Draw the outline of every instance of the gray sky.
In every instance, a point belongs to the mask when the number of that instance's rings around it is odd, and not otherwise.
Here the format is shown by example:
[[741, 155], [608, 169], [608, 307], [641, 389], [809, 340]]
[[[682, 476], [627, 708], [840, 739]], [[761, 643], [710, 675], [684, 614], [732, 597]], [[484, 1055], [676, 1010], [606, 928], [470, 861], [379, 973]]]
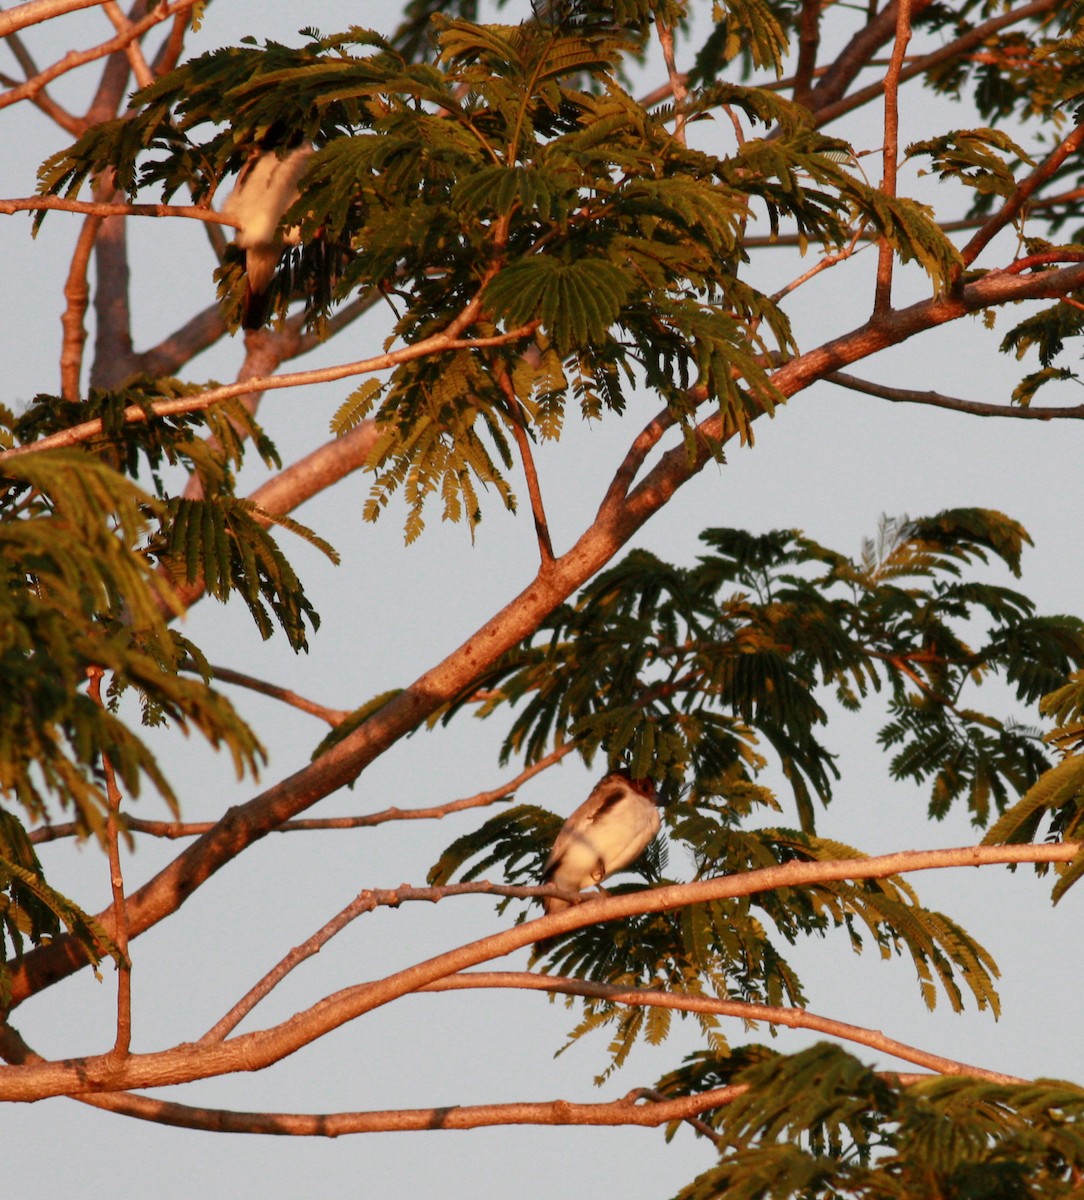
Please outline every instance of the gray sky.
[[[1080, 431], [1074, 424], [985, 421], [874, 400], [820, 384], [756, 427], [754, 449], [731, 448], [725, 468], [709, 467], [643, 530], [636, 543], [686, 563], [697, 554], [696, 532], [707, 526], [798, 527], [836, 549], [855, 553], [882, 513], [920, 515], [958, 504], [995, 507], [1022, 521], [1038, 543], [1026, 556], [1022, 587], [1045, 612], [1082, 612], [1082, 568], [1075, 542]], [[706, 1146], [684, 1131], [667, 1147], [661, 1131], [510, 1128], [461, 1133], [348, 1136], [335, 1141], [214, 1135], [161, 1128], [56, 1100], [2, 1111], [8, 1193], [51, 1200], [92, 1194], [172, 1200], [250, 1195], [276, 1200], [308, 1195], [545, 1198], [594, 1194], [648, 1200], [669, 1195], [713, 1160]], [[281, 638], [261, 647], [241, 606], [198, 605], [185, 627], [213, 662], [264, 675], [332, 706], [350, 707], [411, 678], [454, 647], [529, 579], [536, 558], [529, 518], [508, 518], [492, 499], [473, 548], [465, 528], [443, 526], [434, 510], [422, 540], [406, 549], [398, 504], [374, 527], [360, 519], [368, 484], [357, 475], [298, 514], [343, 553], [337, 570], [304, 545], [285, 542], [324, 621], [309, 656], [294, 657]], [[645, 1047], [601, 1090], [590, 1082], [606, 1062], [604, 1033], [553, 1059], [576, 1015], [536, 994], [475, 993], [410, 998], [341, 1030], [269, 1071], [168, 1090], [169, 1099], [250, 1110], [324, 1111], [537, 1099], [604, 1100], [651, 1083], [698, 1043], [690, 1029], [656, 1050]], [[271, 836], [200, 890], [176, 917], [134, 943], [135, 1050], [152, 1050], [202, 1034], [259, 975], [365, 887], [420, 881], [443, 847], [485, 816], [470, 813], [438, 823], [398, 823], [352, 833]], [[1074, 1028], [1081, 979], [1076, 891], [1051, 912], [1048, 882], [996, 868], [913, 878], [920, 894], [955, 917], [995, 955], [1004, 971], [1003, 1016], [925, 1010], [909, 965], [850, 955], [841, 935], [794, 951], [813, 1011], [873, 1028], [933, 1051], [1011, 1073], [1084, 1079], [1084, 1050], [1063, 1031]], [[491, 902], [470, 898], [364, 917], [276, 991], [242, 1028], [265, 1026], [330, 993], [499, 928]], [[5, 403], [17, 408], [39, 391], [56, 391], [61, 282], [79, 219], [52, 213], [34, 243], [25, 216], [4, 219]], [[870, 851], [966, 844], [976, 838], [961, 815], [928, 827], [921, 794], [887, 779], [887, 760], [874, 746], [876, 719], [844, 717], [828, 732], [845, 775], [819, 830]], [[439, 802], [495, 785], [516, 772], [495, 765], [500, 729], [462, 718], [449, 729], [414, 735], [313, 811], [319, 816]], [[214, 296], [212, 253], [195, 222], [145, 222], [132, 228], [136, 346], [155, 340]], [[867, 378], [985, 400], [1004, 400], [1019, 374], [976, 320], [947, 327], [855, 369]], [[626, 441], [657, 407], [641, 395], [627, 419], [584, 428], [570, 418], [567, 440], [538, 454], [558, 550], [589, 520]], [[37, 1050], [51, 1056], [104, 1050], [111, 1043], [115, 986], [109, 969], [100, 984], [85, 971], [18, 1009], [14, 1024]], [[869, 310], [871, 254], [802, 288], [790, 308], [803, 350], [861, 323]], [[160, 752], [190, 820], [205, 819], [253, 793], [200, 745], [167, 738]], [[349, 382], [306, 393], [270, 393], [259, 414], [287, 461], [327, 439], [329, 418], [351, 389]], [[5, 112], [0, 195], [30, 195], [38, 163], [67, 140], [26, 104]], [[324, 730], [308, 718], [243, 692], [234, 698], [273, 752], [268, 782], [304, 763]], [[230, 42], [249, 32], [288, 41], [311, 18], [276, 0], [258, 6], [217, 2], [189, 52]], [[107, 864], [94, 847], [43, 846], [49, 880], [93, 909], [109, 902]], [[109, 28], [96, 9], [57, 27], [28, 31], [25, 39], [42, 64]], [[569, 762], [521, 791], [520, 799], [569, 813], [593, 779]], [[362, 22], [389, 32], [396, 6], [325, 0], [318, 14], [324, 32]], [[384, 329], [375, 320], [310, 355], [304, 366], [358, 358], [379, 349]], [[241, 357], [240, 343], [228, 340], [186, 371], [186, 378], [230, 380]], [[125, 864], [130, 888], [150, 877], [178, 848], [143, 839]], [[904, 142], [936, 119], [967, 125], [968, 118], [905, 105]], [[752, 279], [784, 282], [809, 265], [783, 259]], [[816, 1039], [783, 1030], [772, 1045], [790, 1052]], [[898, 302], [922, 297], [926, 285], [902, 275]], [[854, 126], [855, 146], [878, 145], [876, 130]], [[137, 815], [164, 816], [160, 803], [145, 796]], [[525, 952], [497, 966], [524, 967]]]

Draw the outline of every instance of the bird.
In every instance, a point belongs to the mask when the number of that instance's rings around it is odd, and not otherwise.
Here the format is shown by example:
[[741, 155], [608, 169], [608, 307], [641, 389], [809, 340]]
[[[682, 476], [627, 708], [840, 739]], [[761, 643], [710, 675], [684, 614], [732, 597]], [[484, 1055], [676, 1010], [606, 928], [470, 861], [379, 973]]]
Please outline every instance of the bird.
[[300, 244], [300, 228], [295, 225], [282, 230], [281, 221], [284, 214], [299, 197], [298, 183], [313, 152], [313, 146], [303, 145], [281, 152], [275, 149], [258, 150], [243, 168], [233, 189], [223, 206], [222, 214], [237, 222], [236, 244], [246, 251], [246, 291], [242, 309], [242, 327], [247, 330], [260, 329], [267, 318], [267, 291], [282, 254], [283, 246]]
[[[608, 877], [634, 862], [652, 841], [660, 830], [659, 797], [654, 783], [649, 777], [633, 779], [627, 770], [617, 770], [608, 774], [596, 784], [585, 802], [570, 815], [559, 832], [543, 869], [542, 882], [559, 885], [563, 889], [579, 891]], [[545, 896], [542, 903], [547, 915], [564, 910], [571, 902], [554, 896]]]

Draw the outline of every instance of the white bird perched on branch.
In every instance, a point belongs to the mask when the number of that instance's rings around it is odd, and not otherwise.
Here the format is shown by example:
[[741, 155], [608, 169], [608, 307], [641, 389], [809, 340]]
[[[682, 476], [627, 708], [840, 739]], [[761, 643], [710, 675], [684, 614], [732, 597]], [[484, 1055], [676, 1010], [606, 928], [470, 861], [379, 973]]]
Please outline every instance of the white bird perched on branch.
[[[608, 774], [596, 785], [585, 802], [571, 814], [558, 834], [544, 868], [542, 880], [568, 890], [580, 891], [607, 878], [635, 861], [660, 831], [659, 801], [654, 782], [647, 778], [633, 780], [628, 772], [623, 770]], [[542, 899], [547, 915], [569, 907], [569, 901], [548, 896]]]
[[237, 222], [236, 244], [246, 251], [247, 286], [242, 311], [242, 327], [249, 331], [263, 326], [267, 313], [267, 290], [281, 257], [284, 245], [297, 245], [300, 240], [300, 227], [281, 228], [282, 216], [299, 197], [298, 183], [313, 152], [312, 146], [301, 146], [282, 153], [272, 148], [256, 153], [242, 170], [234, 188], [223, 206], [222, 213]]

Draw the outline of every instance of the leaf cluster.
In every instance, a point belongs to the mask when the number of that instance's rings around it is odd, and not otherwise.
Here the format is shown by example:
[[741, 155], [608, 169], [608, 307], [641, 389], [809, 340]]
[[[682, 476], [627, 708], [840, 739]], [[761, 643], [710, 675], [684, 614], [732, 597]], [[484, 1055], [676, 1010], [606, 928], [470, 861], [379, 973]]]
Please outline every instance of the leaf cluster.
[[[143, 380], [115, 393], [94, 393], [81, 405], [41, 395], [18, 421], [6, 414], [5, 442], [28, 444], [90, 419], [102, 420], [102, 433], [77, 449], [37, 451], [6, 460], [0, 475], [0, 793], [5, 836], [0, 849], [0, 900], [8, 949], [19, 954], [24, 936], [37, 943], [67, 926], [95, 963], [113, 946], [83, 912], [46, 884], [17, 814], [35, 823], [50, 818], [53, 803], [71, 810], [79, 834], [103, 837], [106, 802], [102, 763], [107, 759], [127, 797], [137, 798], [148, 781], [176, 813], [177, 799], [146, 740], [134, 731], [122, 705], [126, 694], [134, 696], [146, 727], [168, 722], [230, 752], [238, 773], [255, 772], [265, 756], [256, 736], [210, 683], [210, 669], [196, 645], [168, 625], [184, 609], [178, 586], [200, 585], [221, 600], [240, 593], [264, 638], [278, 622], [295, 649], [306, 648], [306, 626], [319, 623], [296, 575], [265, 527], [278, 522], [333, 555], [329, 547], [290, 518], [273, 516], [233, 496], [234, 474], [247, 433], [269, 461], [277, 461], [273, 448], [241, 405], [234, 403], [175, 419], [156, 416], [151, 404], [189, 390], [173, 381]], [[202, 485], [202, 499], [169, 497], [169, 471], [190, 472]], [[108, 673], [108, 703], [98, 703], [84, 687], [91, 670]], [[133, 481], [149, 473], [155, 495]]]
[[755, 1047], [729, 1061], [701, 1054], [659, 1082], [658, 1091], [667, 1096], [734, 1084], [744, 1090], [704, 1118], [715, 1131], [721, 1160], [679, 1193], [678, 1200], [784, 1200], [792, 1197], [807, 1200], [909, 1200], [914, 1196], [966, 1197], [970, 1200], [1044, 1200], [1075, 1195], [1084, 1161], [1084, 1091], [1057, 1080], [1008, 1085], [969, 1077], [935, 1077], [905, 1086], [891, 1075], [878, 1074], [835, 1046], [821, 1044], [791, 1056], [777, 1056]]
[[[483, 305], [475, 333], [509, 344], [463, 348], [448, 372], [423, 358], [398, 365], [387, 384], [352, 398], [344, 422], [374, 414], [384, 435], [371, 464], [377, 476], [367, 515], [374, 518], [398, 490], [409, 504], [408, 537], [417, 536], [426, 499], [440, 495], [445, 519], [479, 519], [479, 487], [492, 487], [509, 507], [507, 435], [518, 425], [535, 437], [557, 437], [570, 399], [590, 418], [624, 410], [629, 384], [653, 389], [688, 433], [698, 404], [716, 404], [729, 430], [749, 439], [751, 420], [780, 401], [767, 373], [774, 356], [796, 349], [780, 305], [739, 276], [746, 224], [755, 213], [767, 215], [773, 231], [794, 229], [805, 244], [837, 249], [867, 225], [942, 286], [958, 269], [958, 254], [921, 204], [881, 194], [840, 162], [852, 158], [849, 147], [812, 129], [805, 111], [768, 90], [722, 81], [705, 65], [684, 106], [689, 120], [727, 110], [772, 136], [746, 138], [727, 155], [705, 154], [673, 137], [669, 109], [648, 110], [621, 82], [621, 68], [656, 17], [681, 24], [685, 6], [630, 1], [624, 5], [554, 4], [521, 25], [489, 25], [433, 14], [433, 60], [413, 61], [415, 8], [397, 44], [358, 28], [291, 48], [276, 43], [236, 47], [197, 57], [137, 94], [124, 119], [94, 129], [42, 168], [43, 190], [70, 194], [107, 167], [129, 196], [156, 187], [167, 200], [183, 185], [203, 204], [254, 149], [310, 142], [316, 147], [297, 202], [283, 221], [301, 224], [302, 247], [289, 253], [275, 292], [279, 312], [299, 293], [318, 326], [332, 304], [376, 290], [397, 310], [395, 338], [408, 345], [440, 331], [475, 299]], [[792, 15], [788, 5], [732, 0], [714, 5], [724, 42], [712, 52], [719, 61], [745, 56], [757, 67], [779, 65]], [[221, 295], [236, 305], [241, 260], [231, 254], [221, 268]], [[513, 377], [515, 400], [499, 380]]]
[[[478, 686], [484, 689], [483, 717], [508, 703], [519, 708], [503, 748], [536, 762], [552, 745], [575, 740], [588, 760], [600, 749], [610, 762], [627, 761], [636, 773], [654, 774], [672, 792], [691, 776], [696, 797], [719, 797], [739, 815], [776, 801], [757, 779], [770, 762], [787, 783], [799, 822], [809, 832], [815, 825], [814, 799], [828, 803], [837, 773], [832, 752], [823, 739], [825, 693], [852, 710], [884, 691], [888, 718], [879, 739], [892, 752], [893, 777], [931, 783], [930, 814], [941, 817], [956, 800], [964, 800], [981, 826], [1036, 781], [1051, 762], [1036, 729], [970, 706], [974, 690], [999, 677], [1025, 706], [1061, 685], [1084, 659], [1084, 626], [1074, 618], [1037, 615], [1029, 599], [1012, 588], [970, 577], [964, 568], [995, 557], [1016, 573], [1026, 534], [1018, 524], [991, 510], [955, 509], [930, 518], [888, 522], [855, 560], [791, 531], [754, 535], [731, 529], [708, 530], [701, 538], [710, 549], [693, 568], [680, 568], [639, 550], [597, 577], [575, 601], [556, 610], [526, 643], [505, 657]], [[449, 716], [473, 697], [474, 690], [450, 707]]]
[[[1072, 697], [1055, 690], [1084, 659], [1084, 625], [1068, 618], [1040, 616], [1021, 592], [976, 577], [974, 568], [994, 559], [1016, 574], [1026, 531], [1001, 513], [962, 508], [915, 520], [886, 521], [858, 558], [848, 558], [790, 530], [759, 535], [718, 528], [703, 535], [709, 550], [693, 568], [679, 568], [639, 550], [605, 573], [445, 713], [446, 720], [470, 703], [485, 717], [510, 704], [519, 707], [503, 750], [536, 761], [553, 746], [575, 741], [589, 763], [595, 754], [660, 781], [671, 859], [679, 848], [697, 878], [736, 876], [793, 862], [860, 858], [858, 850], [814, 836], [815, 798], [828, 803], [837, 768], [820, 730], [826, 719], [820, 693], [857, 708], [882, 692], [890, 717], [881, 734], [895, 778], [932, 781], [929, 813], [937, 818], [962, 797], [981, 826], [1019, 795], [1083, 795], [1080, 766], [1053, 769], [1039, 732], [971, 706], [970, 693], [997, 678], [1026, 706], [1050, 692], [1077, 719], [1081, 676], [1074, 676]], [[948, 916], [926, 909], [905, 881], [889, 879], [778, 889], [630, 919], [617, 927], [593, 925], [550, 940], [543, 947], [547, 968], [622, 987], [662, 987], [778, 1005], [802, 1003], [802, 985], [778, 947], [839, 929], [857, 953], [869, 942], [881, 956], [909, 955], [925, 1002], [932, 1007], [940, 990], [958, 1010], [968, 990], [980, 1008], [998, 1008], [991, 957]], [[498, 864], [516, 884], [536, 880], [557, 822], [534, 808], [515, 808], [454, 841], [431, 873], [432, 882], [475, 877]], [[668, 1017], [593, 999], [572, 1038], [605, 1024], [611, 1028], [612, 1070], [642, 1033], [655, 1038]], [[748, 827], [752, 817], [783, 805], [759, 777], [771, 762], [787, 784], [802, 830]], [[633, 869], [649, 884], [663, 881], [664, 869], [648, 855]], [[717, 1039], [712, 1018], [700, 1018], [708, 1037]]]

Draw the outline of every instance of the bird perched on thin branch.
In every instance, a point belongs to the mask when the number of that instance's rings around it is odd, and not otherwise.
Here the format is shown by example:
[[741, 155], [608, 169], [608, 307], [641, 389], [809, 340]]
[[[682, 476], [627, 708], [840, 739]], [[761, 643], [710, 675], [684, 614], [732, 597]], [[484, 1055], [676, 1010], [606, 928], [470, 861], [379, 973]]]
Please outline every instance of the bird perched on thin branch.
[[[579, 891], [596, 884], [634, 862], [652, 841], [660, 829], [659, 799], [654, 782], [649, 778], [632, 779], [628, 771], [620, 770], [606, 775], [594, 788], [585, 802], [571, 814], [558, 834], [544, 868], [542, 880], [569, 890]], [[544, 912], [551, 914], [569, 907], [570, 902], [556, 897], [543, 897]]]
[[238, 223], [236, 244], [246, 251], [246, 291], [242, 309], [242, 327], [247, 330], [260, 329], [266, 320], [268, 305], [267, 291], [286, 245], [298, 245], [300, 240], [300, 227], [281, 228], [282, 216], [299, 197], [298, 183], [314, 150], [308, 145], [286, 150], [267, 149], [256, 152], [240, 173], [236, 185], [223, 206], [222, 213]]

